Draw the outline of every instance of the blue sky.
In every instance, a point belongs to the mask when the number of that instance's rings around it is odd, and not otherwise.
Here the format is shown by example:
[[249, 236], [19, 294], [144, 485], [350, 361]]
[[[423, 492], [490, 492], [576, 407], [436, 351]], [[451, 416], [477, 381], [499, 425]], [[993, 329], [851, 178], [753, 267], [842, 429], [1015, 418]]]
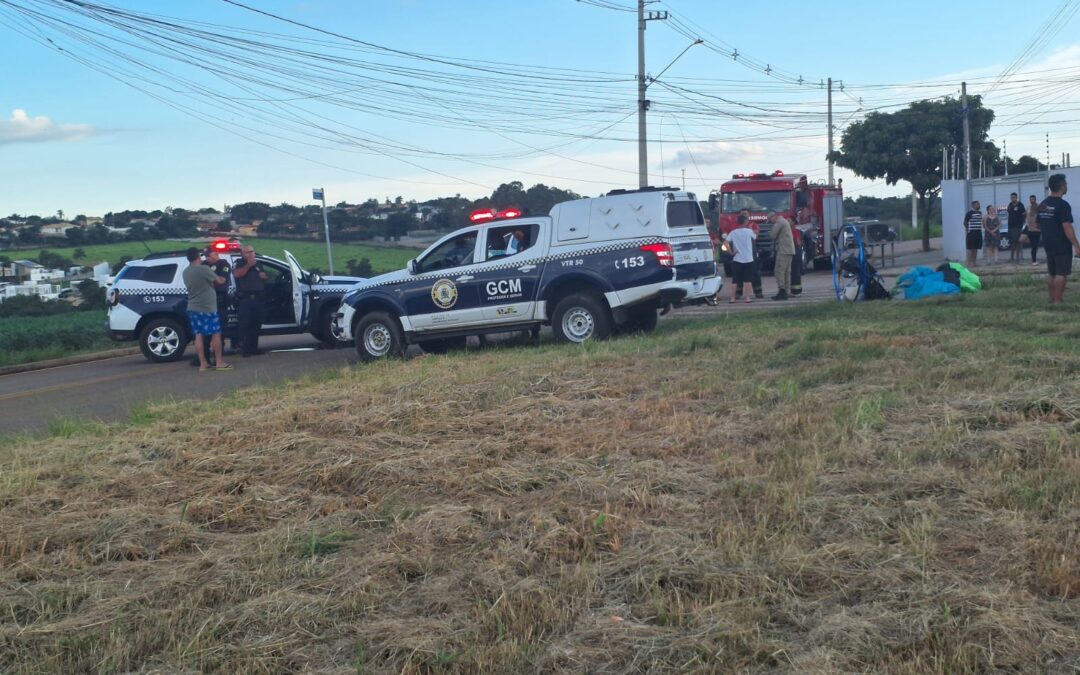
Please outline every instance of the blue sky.
[[[453, 75], [474, 76], [466, 69], [349, 51], [350, 58], [439, 71], [434, 81], [395, 74], [402, 87], [393, 101], [369, 89], [351, 87], [333, 94], [339, 105], [320, 97], [299, 102], [308, 123], [334, 127], [326, 134], [410, 146], [412, 154], [344, 152], [336, 141], [289, 142], [275, 137], [250, 116], [283, 115], [287, 103], [241, 102], [227, 112], [214, 110], [169, 77], [178, 72], [241, 99], [253, 94], [243, 81], [226, 81], [145, 54], [143, 43], [132, 39], [131, 52], [169, 70], [150, 86], [167, 100], [210, 114], [221, 129], [181, 112], [19, 34], [59, 36], [21, 21], [0, 3], [0, 58], [7, 67], [0, 105], [0, 213], [97, 214], [126, 208], [201, 207], [248, 201], [308, 203], [312, 186], [326, 186], [329, 201], [403, 196], [418, 199], [457, 194], [476, 198], [511, 180], [559, 186], [587, 194], [636, 185], [636, 15], [572, 0], [469, 1], [251, 0], [260, 9], [377, 45], [462, 60], [519, 64], [524, 75], [577, 71], [603, 72], [607, 81], [594, 87], [516, 78], [514, 87], [484, 82], [459, 90], [453, 103], [434, 101], [423, 89]], [[780, 168], [825, 177], [825, 91], [761, 74], [708, 47], [731, 48], [774, 69], [813, 82], [830, 76], [845, 83], [845, 93], [836, 92], [837, 126], [859, 118], [866, 108], [956, 92], [965, 77], [972, 93], [982, 93], [1040, 32], [1040, 25], [1063, 6], [1059, 0], [1036, 0], [1022, 5], [1005, 1], [876, 3], [735, 3], [700, 0], [664, 0], [648, 8], [668, 11], [679, 20], [647, 24], [647, 71], [655, 76], [691, 43], [678, 24], [709, 41], [686, 51], [650, 89], [649, 138], [650, 182], [679, 184], [685, 169], [687, 187], [703, 193], [734, 172]], [[986, 97], [1002, 123], [990, 136], [1007, 139], [1009, 155], [1046, 154], [1045, 132], [1052, 131], [1051, 155], [1071, 150], [1078, 130], [1079, 86], [1038, 84], [1040, 78], [1074, 78], [1080, 66], [1075, 18], [1027, 58], [1021, 68]], [[320, 39], [324, 44], [289, 42], [322, 53], [342, 54], [345, 43], [214, 0], [160, 1], [111, 0], [119, 8], [290, 36], [275, 40]], [[850, 194], [897, 194], [905, 191], [838, 172]], [[758, 108], [787, 111], [792, 121], [780, 121]], [[452, 121], [437, 126], [423, 116], [432, 112]], [[98, 55], [98, 63], [113, 70], [119, 61]], [[630, 7], [633, 0], [600, 0], [602, 4]], [[354, 63], [345, 69], [359, 77], [370, 74]], [[392, 107], [397, 119], [368, 107]], [[601, 132], [618, 140], [579, 138]], [[9, 0], [39, 10], [35, 0]], [[262, 64], [262, 47], [249, 51]]]

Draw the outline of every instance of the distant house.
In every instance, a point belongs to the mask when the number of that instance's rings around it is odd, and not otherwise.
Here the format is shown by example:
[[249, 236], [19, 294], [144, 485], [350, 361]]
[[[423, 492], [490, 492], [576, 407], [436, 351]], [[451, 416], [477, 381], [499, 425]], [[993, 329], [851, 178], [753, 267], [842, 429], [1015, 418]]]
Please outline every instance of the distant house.
[[40, 282], [55, 279], [61, 279], [66, 275], [63, 269], [49, 269], [36, 262], [29, 260], [17, 260], [12, 263], [14, 275], [12, 275], [17, 281], [36, 282]]
[[45, 237], [56, 238], [62, 238], [66, 237], [66, 231], [71, 228], [80, 227], [74, 223], [66, 222], [47, 225], [43, 225], [40, 230], [40, 234]]
[[51, 284], [44, 284], [35, 282], [17, 283], [8, 283], [0, 282], [0, 302], [18, 296], [29, 296], [36, 295], [44, 299], [53, 300], [58, 299], [61, 289], [59, 285]]

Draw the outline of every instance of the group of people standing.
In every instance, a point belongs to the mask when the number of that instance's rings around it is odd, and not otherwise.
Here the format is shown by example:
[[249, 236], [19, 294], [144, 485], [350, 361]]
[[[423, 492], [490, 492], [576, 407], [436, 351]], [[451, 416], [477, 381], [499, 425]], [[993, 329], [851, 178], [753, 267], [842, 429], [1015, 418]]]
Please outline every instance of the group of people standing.
[[[1038, 264], [1038, 252], [1041, 236], [1037, 215], [1039, 203], [1035, 195], [1030, 195], [1028, 208], [1021, 202], [1016, 192], [1010, 194], [1010, 201], [1006, 208], [1007, 216], [1007, 231], [1004, 236], [1008, 238], [1009, 262], [1023, 262], [1023, 245], [1029, 243], [1031, 260], [1033, 266]], [[979, 200], [974, 200], [963, 221], [966, 234], [967, 266], [972, 267], [977, 264], [977, 256], [980, 249], [984, 250], [984, 257], [991, 265], [996, 263], [1003, 235], [1001, 231], [1001, 220], [995, 206], [989, 204], [983, 214]]]
[[212, 247], [202, 251], [194, 247], [188, 249], [185, 255], [190, 265], [183, 271], [183, 279], [188, 295], [187, 316], [191, 331], [194, 336], [197, 358], [191, 365], [199, 365], [200, 371], [217, 370], [232, 370], [232, 365], [223, 360], [224, 348], [221, 329], [228, 324], [228, 314], [230, 275], [235, 281], [237, 296], [238, 324], [235, 343], [244, 358], [258, 354], [259, 333], [263, 321], [267, 275], [257, 260], [252, 246], [242, 246], [241, 258], [231, 270], [228, 260], [222, 258]]
[[[1027, 208], [1020, 204], [1017, 193], [1012, 193], [1008, 210], [1008, 232], [1016, 238], [1010, 241], [1010, 250], [1020, 262], [1024, 243], [1030, 243], [1032, 265], [1037, 264], [1037, 251], [1041, 242], [1045, 252], [1048, 277], [1048, 292], [1051, 305], [1062, 303], [1067, 280], [1071, 273], [1073, 258], [1080, 257], [1080, 244], [1074, 229], [1071, 205], [1063, 198], [1068, 190], [1066, 175], [1054, 173], [1048, 180], [1049, 195], [1040, 202], [1032, 194]], [[964, 219], [967, 241], [967, 260], [969, 266], [974, 266], [978, 249], [985, 246], [990, 260], [995, 260], [1000, 227], [997, 217], [990, 206], [984, 218], [978, 201], [974, 201]]]
[[[763, 298], [760, 275], [754, 244], [759, 234], [750, 219], [750, 210], [744, 209], [739, 212], [736, 227], [725, 237], [733, 255], [732, 266], [732, 289], [729, 303], [736, 303], [743, 297], [747, 303], [752, 302], [754, 297]], [[793, 266], [797, 275], [800, 271], [796, 257], [795, 235], [791, 224], [774, 210], [769, 210], [767, 220], [771, 226], [769, 234], [772, 240], [774, 261], [774, 276], [777, 286], [777, 293], [771, 298], [778, 301], [786, 300], [794, 294], [792, 280]]]

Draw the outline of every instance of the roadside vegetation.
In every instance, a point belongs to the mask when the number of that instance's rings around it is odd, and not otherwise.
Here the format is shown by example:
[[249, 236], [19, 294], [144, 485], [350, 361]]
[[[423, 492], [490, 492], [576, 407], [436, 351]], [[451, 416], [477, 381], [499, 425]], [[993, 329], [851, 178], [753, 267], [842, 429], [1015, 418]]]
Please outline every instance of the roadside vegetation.
[[93, 311], [37, 316], [16, 316], [0, 317], [0, 367], [105, 350], [116, 347], [105, 332], [103, 311]]
[[360, 673], [845, 672], [903, 673], [1072, 672], [1080, 663], [1080, 311], [1076, 301], [1055, 312], [1044, 306], [1041, 284], [993, 280], [987, 293], [942, 300], [807, 306], [707, 321], [663, 321], [656, 333], [577, 348], [508, 346], [327, 371], [298, 386], [249, 390], [224, 401], [145, 406], [124, 426], [65, 422], [47, 439], [12, 438], [0, 447], [0, 672], [356, 672]]
[[[181, 241], [153, 240], [145, 242], [125, 242], [81, 246], [77, 263], [91, 265], [105, 260], [115, 266], [123, 260], [137, 259], [147, 256], [149, 252], [180, 251], [190, 246], [204, 244]], [[351, 259], [360, 260], [367, 257], [374, 272], [381, 273], [402, 268], [407, 261], [419, 252], [415, 249], [392, 247], [384, 247], [345, 243], [331, 243], [335, 262], [335, 274], [345, 274], [347, 261]], [[253, 245], [259, 253], [280, 259], [284, 259], [283, 250], [290, 250], [305, 268], [327, 270], [326, 246], [323, 242], [286, 239], [256, 238], [245, 238], [244, 241]], [[7, 256], [11, 258], [27, 258], [38, 261], [40, 254], [39, 250], [7, 251]], [[59, 253], [69, 256], [72, 249], [49, 247], [46, 251]], [[209, 242], [210, 238], [198, 241]]]

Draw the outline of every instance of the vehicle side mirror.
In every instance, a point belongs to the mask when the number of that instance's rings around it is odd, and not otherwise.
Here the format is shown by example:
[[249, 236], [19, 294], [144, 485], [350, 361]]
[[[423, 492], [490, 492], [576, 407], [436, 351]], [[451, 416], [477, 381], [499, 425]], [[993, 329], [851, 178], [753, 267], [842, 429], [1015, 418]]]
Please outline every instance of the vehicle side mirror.
[[710, 211], [716, 211], [718, 204], [718, 197], [715, 193], [709, 194], [708, 203], [708, 207]]
[[407, 270], [410, 275], [415, 275], [417, 272], [417, 264], [415, 259], [410, 259], [407, 264]]
[[796, 192], [796, 207], [800, 208], [804, 207], [809, 206], [809, 195], [805, 190], [800, 190]]
[[309, 276], [310, 283], [315, 284], [319, 284], [323, 283], [323, 279], [318, 273], [312, 272]]

